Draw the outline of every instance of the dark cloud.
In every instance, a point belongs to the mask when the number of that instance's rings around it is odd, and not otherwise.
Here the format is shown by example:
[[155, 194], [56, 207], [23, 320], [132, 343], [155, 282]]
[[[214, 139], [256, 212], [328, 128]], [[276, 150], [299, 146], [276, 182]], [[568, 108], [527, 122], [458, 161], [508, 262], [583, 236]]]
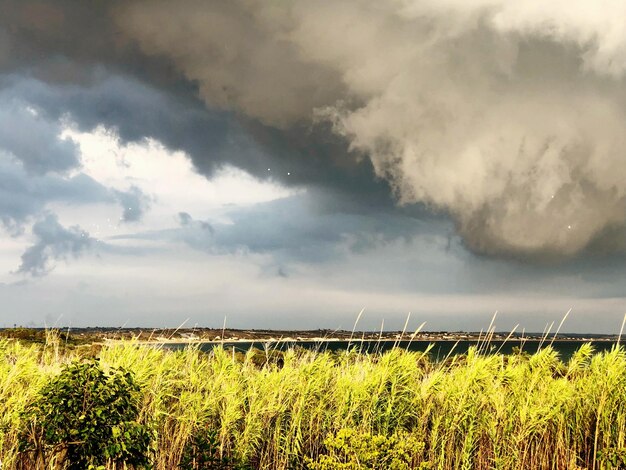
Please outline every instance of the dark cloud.
[[21, 234], [24, 224], [44, 211], [49, 204], [57, 202], [72, 205], [86, 205], [96, 203], [120, 203], [123, 212], [122, 219], [126, 221], [139, 221], [149, 206], [149, 198], [134, 186], [126, 192], [106, 187], [84, 173], [78, 173], [72, 176], [60, 175], [56, 173], [36, 174], [30, 174], [24, 167], [22, 162], [9, 155], [0, 153], [0, 223], [13, 235]]
[[[0, 20], [19, 46], [12, 48], [12, 65], [4, 70], [14, 72], [0, 81], [54, 119], [67, 113], [81, 130], [91, 130], [99, 125], [116, 129], [123, 141], [140, 141], [147, 137], [155, 138], [171, 149], [184, 150], [190, 155], [199, 171], [209, 177], [226, 162], [260, 177], [277, 179], [288, 185], [316, 185], [343, 191], [346, 197], [367, 199], [366, 204], [388, 204], [391, 199], [387, 183], [375, 179], [371, 163], [347, 152], [347, 142], [332, 133], [327, 124], [313, 125], [309, 118], [283, 129], [277, 129], [239, 112], [230, 105], [218, 110], [202, 101], [196, 81], [188, 79], [166, 55], [146, 54], [135, 40], [123, 33], [116, 19], [126, 2], [104, 2], [89, 6], [61, 0], [44, 6], [36, 1], [6, 1], [0, 7]], [[327, 103], [323, 96], [336, 95], [336, 91], [327, 92], [315, 82], [328, 83], [318, 72], [298, 71], [300, 85], [295, 89], [289, 85], [290, 102], [299, 108], [298, 100], [310, 99], [312, 103]], [[291, 81], [296, 79], [291, 70], [274, 69], [267, 79], [276, 84], [276, 73]], [[277, 87], [280, 102], [271, 104], [280, 114], [287, 103], [285, 96], [286, 88]], [[224, 15], [236, 14], [238, 6], [224, 6]], [[245, 37], [247, 43], [254, 34], [267, 35], [259, 30]], [[257, 62], [255, 73], [262, 73], [263, 63]], [[250, 72], [238, 75], [252, 79]], [[307, 88], [318, 90], [312, 94]], [[276, 58], [281, 55], [279, 46]]]
[[136, 222], [141, 220], [146, 210], [149, 208], [150, 200], [138, 187], [132, 186], [128, 191], [122, 191], [114, 190], [113, 192], [121, 205], [123, 210], [122, 221], [125, 222]]
[[21, 162], [5, 154], [0, 154], [0, 220], [5, 227], [14, 233], [19, 233], [24, 223], [44, 210], [47, 204], [54, 202], [62, 202], [70, 204], [87, 204], [97, 202], [113, 202], [110, 191], [92, 178], [81, 173], [68, 177], [53, 173], [34, 175], [28, 173]]
[[233, 211], [229, 215], [233, 224], [214, 225], [214, 233], [211, 239], [216, 247], [230, 251], [247, 250], [251, 252], [272, 254], [278, 262], [303, 261], [309, 263], [322, 263], [340, 259], [345, 252], [364, 251], [386, 241], [402, 237], [408, 237], [425, 228], [419, 220], [400, 216], [384, 211], [362, 215], [349, 212], [320, 210], [316, 206], [315, 198], [310, 196], [296, 196]]
[[184, 212], [177, 214], [180, 228], [144, 233], [120, 235], [112, 239], [163, 239], [185, 243], [195, 249], [212, 253], [246, 253], [267, 254], [286, 271], [285, 266], [291, 263], [307, 263], [318, 264], [340, 260], [350, 253], [366, 252], [381, 245], [398, 239], [409, 240], [417, 233], [424, 235], [440, 230], [443, 222], [433, 218], [424, 220], [398, 209], [394, 212], [383, 209], [375, 213], [369, 211], [360, 214], [353, 210], [344, 211], [340, 206], [329, 210], [327, 203], [319, 203], [320, 197], [310, 194], [300, 194], [290, 197], [246, 207], [235, 208], [225, 213], [229, 223], [205, 221], [194, 219], [191, 214]]
[[0, 95], [0, 150], [12, 155], [23, 163], [25, 169], [32, 173], [41, 174], [49, 172], [62, 172], [75, 167], [79, 164], [78, 150], [77, 146], [73, 141], [61, 138], [62, 126], [58, 121], [52, 121], [40, 116], [35, 108], [29, 107], [28, 101], [22, 101], [21, 97], [9, 94], [6, 90], [1, 90]]
[[[130, 240], [163, 240], [185, 244], [194, 249], [213, 255], [250, 256], [258, 262], [261, 276], [295, 279], [320, 275], [328, 283], [338, 289], [356, 290], [363, 289], [375, 292], [419, 292], [431, 295], [490, 295], [495, 292], [524, 297], [562, 295], [564, 299], [622, 297], [621, 287], [626, 279], [624, 258], [597, 254], [556, 264], [536, 264], [478, 256], [465, 250], [459, 237], [451, 235], [452, 223], [445, 219], [416, 214], [400, 208], [359, 213], [350, 206], [328, 210], [328, 202], [319, 203], [320, 195], [300, 194], [292, 197], [243, 208], [234, 208], [223, 215], [229, 223], [199, 221], [188, 213], [178, 213], [179, 228], [113, 237], [111, 243], [115, 246], [115, 239]], [[499, 309], [506, 310], [514, 306], [500, 304]]]
[[[223, 2], [142, 0], [87, 3], [5, 0], [0, 8], [0, 29], [10, 38], [0, 56], [5, 71], [38, 78], [23, 84], [33, 102], [54, 117], [69, 112], [80, 128], [88, 130], [100, 124], [116, 128], [124, 141], [153, 137], [173, 149], [187, 150], [200, 172], [209, 175], [225, 161], [258, 175], [269, 174], [288, 183], [330, 188], [348, 198], [360, 199], [364, 208], [389, 205], [391, 191], [401, 203], [420, 203], [453, 217], [466, 246], [479, 253], [520, 259], [573, 257], [599, 241], [608, 228], [625, 226], [626, 214], [626, 179], [622, 162], [626, 37], [618, 26], [619, 4], [590, 16], [583, 6], [537, 5], [514, 6], [512, 2], [380, 2], [363, 0], [348, 3], [295, 1], [278, 5], [237, 0]], [[42, 91], [41, 82], [56, 85]], [[117, 74], [134, 79], [113, 78]]]
[[56, 121], [62, 118], [72, 121], [79, 130], [90, 131], [102, 126], [115, 131], [123, 143], [142, 142], [147, 138], [154, 138], [173, 150], [184, 150], [190, 154], [201, 171], [209, 175], [226, 162], [248, 170], [252, 164], [257, 166], [252, 172], [259, 174], [267, 169], [267, 157], [228, 113], [208, 110], [198, 102], [191, 99], [176, 100], [174, 96], [142, 83], [133, 78], [116, 76], [101, 70], [93, 70], [94, 77], [86, 84], [77, 83], [58, 85], [19, 75], [8, 75], [0, 79], [0, 86], [4, 87], [5, 94], [19, 97], [36, 109], [50, 121]]
[[350, 142], [350, 149], [370, 159], [376, 175], [389, 182], [400, 202], [422, 202], [451, 214], [469, 248], [490, 255], [568, 257], [580, 252], [606, 228], [626, 222], [626, 190], [622, 160], [624, 128], [624, 89], [626, 34], [608, 31], [621, 31], [615, 17], [619, 10], [603, 9], [591, 18], [584, 7], [541, 6], [513, 7], [510, 2], [386, 2], [364, 0], [348, 3], [294, 1], [279, 6], [235, 0], [226, 4], [190, 0], [174, 7], [169, 1], [137, 1], [120, 6], [115, 17], [122, 31], [148, 55], [169, 57], [181, 73], [198, 84], [198, 93], [208, 105], [231, 109], [278, 129], [295, 129], [303, 122], [319, 121], [332, 123], [332, 131]]
[[[621, 309], [626, 278], [624, 119], [626, 112], [625, 45], [620, 2], [594, 10], [580, 3], [429, 0], [410, 2], [363, 0], [348, 2], [294, 0], [290, 2], [126, 0], [73, 1], [0, 0], [0, 221], [13, 235], [33, 225], [34, 244], [24, 253], [19, 273], [39, 277], [52, 270], [56, 261], [82, 255], [95, 245], [119, 264], [103, 286], [93, 285], [93, 299], [69, 292], [67, 275], [16, 288], [2, 287], [11, 305], [31, 304], [29, 316], [42, 317], [49, 298], [65, 298], [55, 308], [88, 322], [82, 313], [116, 305], [119, 315], [153, 323], [158, 310], [162, 322], [183, 305], [185, 310], [204, 287], [185, 290], [196, 269], [207, 278], [208, 300], [226, 311], [242, 299], [238, 321], [251, 321], [258, 303], [263, 320], [285, 322], [279, 303], [304, 310], [314, 328], [324, 318], [316, 299], [337, 305], [339, 292], [347, 300], [328, 317], [332, 323], [363, 298], [378, 304], [381, 313], [415, 307], [444, 329], [454, 320], [442, 316], [444, 301], [425, 298], [434, 293], [452, 301], [458, 327], [472, 328], [490, 319], [476, 319], [476, 311], [489, 307], [545, 314], [534, 297], [553, 297], [552, 307], [580, 298], [616, 297], [586, 304], [587, 330], [601, 307], [604, 325], [613, 325], [606, 312]], [[219, 220], [202, 220], [195, 212], [178, 214], [175, 229], [117, 237], [109, 245], [83, 236], [79, 227], [64, 227], [48, 212], [53, 204], [120, 203], [125, 221], [134, 222], [155, 201], [135, 188], [109, 188], [81, 173], [75, 143], [58, 137], [65, 123], [85, 132], [104, 126], [126, 143], [156, 139], [169, 149], [186, 151], [199, 173], [210, 178], [223, 165], [233, 165], [263, 179], [307, 190], [296, 196], [255, 206], [230, 208]], [[136, 280], [137, 292], [117, 280], [121, 269], [137, 270], [137, 257], [149, 273], [163, 275], [157, 267], [186, 260], [178, 290], [169, 271], [160, 293], [142, 298], [143, 275]], [[285, 288], [284, 296], [254, 293], [257, 280]], [[246, 265], [246, 274], [223, 275], [223, 264]], [[157, 239], [194, 248], [189, 250], [167, 243], [141, 243], [141, 239]], [[302, 308], [302, 290], [315, 300]], [[411, 303], [393, 301], [409, 292]], [[205, 299], [197, 310], [206, 313]]]
[[5, 76], [0, 78], [0, 196], [0, 221], [11, 234], [19, 234], [23, 229], [23, 224], [43, 211], [49, 203], [60, 202], [71, 204], [87, 204], [99, 202], [111, 203], [118, 202], [122, 207], [124, 221], [138, 221], [149, 207], [149, 198], [136, 187], [123, 191], [106, 187], [85, 174], [75, 171], [80, 169], [79, 149], [75, 141], [60, 137], [67, 124], [63, 122], [67, 109], [61, 106], [54, 108], [63, 97], [61, 92], [53, 86], [40, 81], [29, 79], [21, 81], [17, 76]]
[[51, 202], [63, 202], [71, 204], [87, 204], [97, 202], [118, 202], [122, 207], [122, 221], [139, 221], [149, 206], [149, 198], [136, 187], [132, 187], [125, 191], [107, 188], [82, 172], [67, 176], [68, 170], [80, 168], [78, 145], [70, 139], [60, 137], [66, 125], [63, 121], [67, 109], [61, 106], [55, 108], [63, 98], [62, 93], [51, 85], [36, 80], [26, 79], [21, 82], [17, 76], [4, 77], [0, 81], [3, 85], [0, 91], [0, 195], [0, 222], [13, 233], [19, 233], [27, 219], [38, 214]]
[[131, 41], [124, 37], [112, 19], [112, 9], [124, 1], [112, 0], [98, 0], [87, 3], [64, 0], [49, 2], [38, 0], [3, 0], [0, 4], [0, 50], [0, 70], [11, 72], [16, 70], [30, 72], [44, 81], [60, 83], [88, 83], [91, 79], [90, 66], [106, 63], [117, 70], [130, 72], [158, 83], [173, 87], [179, 79], [168, 61], [158, 58], [146, 58]]
[[[176, 68], [164, 66], [165, 61], [142, 54], [122, 34], [116, 37], [110, 50], [102, 51], [101, 47], [110, 42], [115, 35], [100, 5], [93, 9], [82, 7], [66, 12], [68, 4], [62, 1], [47, 9], [36, 8], [26, 16], [27, 4], [9, 3], [5, 21], [14, 25], [25, 23], [22, 28], [12, 28], [12, 36], [19, 39], [21, 46], [13, 51], [13, 73], [0, 78], [0, 83], [7, 95], [19, 97], [51, 122], [69, 118], [79, 129], [88, 131], [102, 125], [117, 132], [123, 142], [140, 142], [147, 138], [155, 138], [171, 149], [182, 149], [190, 155], [197, 169], [208, 177], [224, 164], [234, 165], [262, 178], [271, 178], [287, 185], [325, 187], [333, 193], [333, 198], [327, 198], [327, 210], [342, 212], [349, 205], [354, 212], [369, 212], [374, 207], [391, 207], [393, 202], [386, 182], [375, 179], [370, 161], [348, 153], [346, 141], [330, 133], [326, 124], [314, 125], [304, 122], [286, 129], [277, 129], [241, 114], [207, 108], [206, 104], [198, 99], [197, 89], [193, 83], [176, 77]], [[87, 28], [100, 31], [101, 42], [89, 39], [77, 50], [66, 37], [79, 37]], [[55, 28], [46, 26], [46, 18], [53, 14], [63, 19], [64, 35], [57, 34]], [[125, 76], [115, 75], [115, 71], [123, 72]], [[132, 63], [147, 65], [135, 67]]]
[[90, 131], [101, 125], [115, 130], [123, 142], [141, 142], [148, 138], [154, 138], [172, 150], [183, 150], [190, 156], [198, 171], [209, 177], [225, 164], [233, 165], [261, 178], [271, 178], [291, 186], [310, 185], [329, 188], [347, 198], [364, 200], [364, 205], [390, 204], [392, 200], [388, 184], [375, 178], [371, 162], [348, 153], [346, 141], [330, 133], [326, 124], [295, 126], [287, 130], [279, 130], [227, 112], [211, 110], [192, 96], [183, 97], [142, 83], [133, 78], [116, 76], [106, 72], [94, 70], [92, 79], [86, 84], [74, 83], [61, 86], [22, 76], [6, 76], [0, 82], [6, 89], [5, 93], [21, 97], [52, 121], [67, 116], [80, 130]]
[[36, 277], [44, 276], [54, 268], [53, 261], [70, 257], [77, 258], [93, 245], [95, 241], [88, 233], [76, 226], [65, 228], [60, 224], [56, 215], [50, 214], [37, 221], [32, 228], [32, 233], [37, 241], [21, 255], [21, 263], [16, 273], [27, 274]]

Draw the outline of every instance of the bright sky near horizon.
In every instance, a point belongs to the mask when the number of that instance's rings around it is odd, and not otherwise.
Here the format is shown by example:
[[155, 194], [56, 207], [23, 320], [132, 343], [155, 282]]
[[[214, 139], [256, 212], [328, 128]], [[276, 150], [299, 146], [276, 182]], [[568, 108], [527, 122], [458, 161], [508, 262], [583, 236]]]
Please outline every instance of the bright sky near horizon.
[[412, 0], [332, 2], [295, 1], [287, 4], [182, 0], [174, 10], [167, 0], [88, 3], [0, 0], [0, 301], [3, 305], [0, 326], [177, 326], [187, 319], [189, 325], [248, 328], [351, 328], [362, 307], [361, 329], [401, 329], [412, 311], [410, 329], [426, 321], [426, 329], [456, 331], [485, 329], [497, 309], [497, 330], [541, 331], [573, 308], [562, 331], [618, 333], [626, 307], [626, 32], [618, 21], [626, 3], [618, 0], [594, 7], [585, 2], [444, 1]]

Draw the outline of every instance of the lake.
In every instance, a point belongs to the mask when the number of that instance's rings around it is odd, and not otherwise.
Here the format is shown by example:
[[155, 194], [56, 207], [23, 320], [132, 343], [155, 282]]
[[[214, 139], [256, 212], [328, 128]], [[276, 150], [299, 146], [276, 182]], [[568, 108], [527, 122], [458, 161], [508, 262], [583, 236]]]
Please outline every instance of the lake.
[[[262, 349], [266, 348], [283, 351], [295, 347], [321, 351], [335, 351], [347, 349], [349, 345], [364, 353], [372, 353], [388, 351], [395, 346], [412, 351], [424, 351], [432, 344], [430, 351], [431, 356], [435, 359], [442, 359], [451, 354], [462, 354], [467, 352], [469, 348], [478, 344], [476, 340], [465, 340], [461, 341], [449, 340], [421, 341], [367, 340], [354, 339], [350, 342], [344, 340], [314, 341], [289, 341], [267, 342], [263, 341], [233, 342], [175, 343], [162, 344], [167, 349], [182, 349], [190, 345], [194, 345], [203, 351], [208, 351], [217, 346], [222, 346], [227, 349], [233, 348], [240, 352], [246, 352], [251, 348]], [[524, 340], [514, 339], [506, 340], [493, 340], [486, 346], [482, 343], [481, 348], [487, 352], [509, 354], [513, 352], [513, 348], [519, 347], [524, 351], [530, 353], [537, 352], [542, 344], [541, 340], [531, 339]], [[562, 359], [567, 359], [585, 342], [573, 340], [557, 340], [552, 343], [552, 347], [558, 352]], [[595, 352], [608, 351], [617, 343], [613, 341], [605, 341], [597, 340], [589, 342], [593, 345]], [[550, 344], [550, 339], [542, 343], [544, 348]]]

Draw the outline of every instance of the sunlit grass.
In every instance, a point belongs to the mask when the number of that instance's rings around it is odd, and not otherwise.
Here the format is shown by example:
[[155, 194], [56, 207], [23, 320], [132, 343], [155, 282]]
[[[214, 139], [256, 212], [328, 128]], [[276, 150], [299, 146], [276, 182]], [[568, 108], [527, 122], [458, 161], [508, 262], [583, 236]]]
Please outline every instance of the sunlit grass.
[[[416, 446], [413, 461], [417, 464], [428, 462], [432, 469], [589, 469], [610, 468], [604, 456], [621, 453], [626, 446], [626, 356], [622, 348], [594, 354], [591, 345], [585, 344], [565, 363], [549, 345], [536, 354], [488, 355], [471, 348], [469, 353], [434, 362], [428, 354], [397, 349], [381, 354], [289, 350], [278, 358], [268, 352], [251, 351], [244, 355], [218, 348], [207, 354], [194, 348], [174, 351], [127, 342], [104, 347], [98, 354], [104, 368], [124, 366], [132, 371], [145, 392], [141, 419], [156, 428], [155, 469], [176, 469], [187, 441], [199, 428], [215, 430], [220, 452], [253, 468], [274, 469], [303, 468], [306, 457], [315, 460], [324, 449], [324, 438], [345, 428], [386, 437], [404, 430], [425, 445]], [[80, 352], [68, 351], [52, 336], [45, 346], [29, 346], [10, 340], [0, 341], [0, 458], [8, 469], [15, 462], [21, 411], [62, 364], [77, 358]]]

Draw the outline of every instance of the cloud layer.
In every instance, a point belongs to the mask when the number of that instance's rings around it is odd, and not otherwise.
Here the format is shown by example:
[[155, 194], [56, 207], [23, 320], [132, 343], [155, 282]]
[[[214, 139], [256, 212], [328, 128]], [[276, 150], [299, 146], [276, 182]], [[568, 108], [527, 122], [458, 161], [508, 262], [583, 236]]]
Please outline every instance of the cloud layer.
[[33, 234], [36, 238], [36, 242], [23, 253], [20, 265], [17, 272], [23, 274], [29, 274], [33, 276], [44, 276], [53, 268], [52, 261], [69, 257], [78, 257], [95, 242], [88, 233], [75, 226], [67, 228], [60, 224], [56, 215], [48, 214], [43, 218], [37, 221], [32, 228]]
[[[581, 0], [551, 2], [499, 0], [410, 0], [334, 2], [327, 0], [270, 3], [235, 0], [228, 2], [145, 0], [113, 1], [90, 7], [63, 0], [50, 3], [6, 0], [0, 8], [0, 30], [6, 39], [0, 53], [0, 68], [58, 85], [54, 93], [45, 92], [33, 79], [20, 84], [50, 117], [69, 113], [81, 129], [89, 130], [100, 124], [116, 128], [124, 141], [153, 137], [171, 148], [188, 151], [198, 169], [208, 176], [225, 162], [258, 174], [270, 167], [288, 184], [344, 187], [347, 193], [387, 198], [388, 187], [373, 180], [373, 174], [387, 183], [400, 204], [419, 203], [452, 216], [466, 245], [482, 254], [528, 258], [570, 257], [620, 231], [626, 220], [625, 110], [626, 31], [621, 20], [626, 1], [610, 0], [592, 4]], [[72, 166], [71, 142], [50, 149], [59, 168]], [[41, 171], [42, 154], [21, 148], [28, 171]], [[110, 78], [111, 71], [135, 78]]]
[[128, 3], [119, 7], [117, 21], [124, 32], [148, 55], [167, 57], [189, 79], [198, 83], [200, 96], [210, 105], [231, 109], [276, 127], [287, 128], [305, 120], [331, 120], [335, 132], [350, 141], [351, 149], [370, 158], [377, 174], [390, 182], [401, 203], [420, 202], [452, 214], [467, 244], [480, 253], [521, 256], [545, 255], [568, 256], [580, 251], [605, 230], [624, 224], [626, 210], [625, 119], [623, 74], [626, 66], [626, 33], [620, 21], [626, 2], [609, 1], [600, 6], [581, 1], [552, 3], [491, 0], [472, 2], [391, 1], [382, 3], [368, 0], [347, 3], [298, 1], [280, 5], [242, 1], [223, 3], [190, 0], [181, 5], [165, 1]]
[[408, 310], [440, 329], [485, 327], [494, 309], [509, 311], [511, 328], [523, 313], [528, 327], [538, 330], [571, 307], [584, 315], [576, 329], [614, 331], [621, 321], [626, 261], [624, 126], [626, 1], [411, 0], [253, 2], [249, 0], [110, 0], [103, 2], [0, 0], [0, 234], [0, 291], [8, 312], [4, 322], [54, 323], [61, 313], [70, 324], [176, 325], [187, 318], [205, 325], [221, 325], [225, 316], [240, 327], [352, 327], [356, 313], [365, 305], [367, 328], [402, 326]]

